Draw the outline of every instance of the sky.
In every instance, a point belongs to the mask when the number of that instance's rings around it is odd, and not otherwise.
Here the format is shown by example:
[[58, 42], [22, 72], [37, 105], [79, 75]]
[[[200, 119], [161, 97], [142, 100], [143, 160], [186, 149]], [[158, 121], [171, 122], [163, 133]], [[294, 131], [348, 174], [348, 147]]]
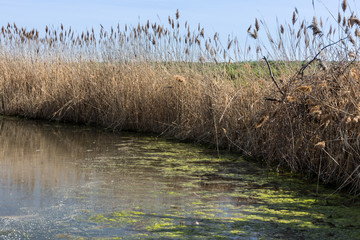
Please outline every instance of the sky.
[[[70, 26], [79, 32], [92, 29], [99, 30], [101, 24], [107, 29], [118, 24], [122, 27], [126, 24], [136, 26], [139, 22], [145, 23], [148, 19], [153, 22], [167, 24], [168, 15], [174, 16], [178, 8], [180, 12], [180, 20], [189, 22], [195, 30], [200, 22], [208, 36], [212, 36], [217, 31], [222, 39], [227, 39], [227, 35], [236, 36], [243, 42], [247, 35], [246, 31], [249, 26], [254, 24], [254, 18], [263, 19], [271, 29], [276, 29], [276, 21], [283, 22], [291, 22], [292, 14], [296, 6], [299, 12], [300, 20], [306, 19], [310, 22], [314, 14], [325, 19], [330, 16], [329, 11], [336, 16], [340, 6], [340, 0], [221, 0], [149, 0], [27, 0], [0, 0], [0, 25], [3, 26], [14, 22], [19, 26], [29, 29], [35, 28], [39, 30], [44, 30], [46, 25], [56, 28], [62, 23], [66, 27]], [[356, 7], [356, 0], [347, 0], [355, 12], [360, 3]], [[314, 2], [315, 10], [311, 3]]]

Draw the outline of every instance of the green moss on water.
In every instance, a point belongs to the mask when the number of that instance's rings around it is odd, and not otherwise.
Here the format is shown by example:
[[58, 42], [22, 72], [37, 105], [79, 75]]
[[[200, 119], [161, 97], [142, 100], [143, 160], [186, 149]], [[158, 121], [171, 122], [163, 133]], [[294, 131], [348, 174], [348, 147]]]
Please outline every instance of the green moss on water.
[[[247, 161], [236, 155], [220, 151], [220, 159], [217, 152], [197, 145], [166, 141], [151, 137], [143, 137], [122, 143], [118, 140], [106, 144], [106, 150], [112, 143], [115, 150], [114, 155], [98, 154], [83, 162], [77, 162], [82, 169], [86, 169], [90, 177], [94, 177], [96, 188], [86, 187], [86, 192], [81, 191], [68, 201], [76, 200], [84, 204], [68, 219], [60, 219], [54, 223], [68, 230], [52, 232], [59, 239], [269, 239], [360, 239], [360, 205], [349, 200], [353, 197], [332, 192], [336, 191], [325, 186], [318, 186], [289, 173], [276, 173], [263, 168], [256, 163]], [[31, 235], [25, 235], [10, 229], [1, 229], [0, 238], [11, 239], [30, 239]], [[98, 196], [98, 201], [93, 205], [87, 204], [90, 196]], [[121, 174], [128, 176], [131, 181], [122, 181]], [[119, 191], [117, 198], [111, 199], [114, 191]], [[103, 203], [102, 199], [110, 200]]]
[[[143, 168], [156, 170], [162, 177], [163, 181], [171, 183], [153, 192], [154, 197], [176, 199], [180, 203], [164, 207], [159, 211], [141, 206], [136, 206], [132, 209], [125, 209], [108, 213], [100, 213], [92, 212], [85, 221], [95, 224], [93, 228], [121, 229], [123, 239], [360, 239], [360, 204], [350, 204], [346, 206], [352, 196], [344, 196], [337, 194], [330, 195], [335, 191], [324, 186], [316, 186], [290, 174], [278, 174], [259, 167], [256, 163], [247, 161], [235, 155], [221, 153], [221, 158], [205, 149], [198, 146], [179, 143], [171, 143], [148, 138], [146, 144], [139, 144], [138, 149], [141, 153], [141, 157], [137, 156], [135, 161], [126, 162], [127, 166], [132, 166], [141, 172]], [[119, 159], [114, 158], [113, 161], [119, 166]], [[131, 154], [131, 149], [127, 151]]]
[[[315, 200], [309, 204], [304, 204], [296, 211], [293, 200], [287, 201], [288, 198], [283, 198], [277, 202], [278, 206], [272, 206], [273, 200], [269, 200], [270, 204], [253, 205], [237, 207], [224, 205], [220, 202], [216, 204], [206, 205], [199, 202], [191, 202], [193, 209], [190, 211], [173, 211], [165, 216], [160, 214], [152, 213], [140, 213], [131, 211], [127, 212], [115, 212], [107, 216], [99, 214], [92, 217], [90, 220], [99, 223], [114, 227], [124, 226], [132, 228], [144, 233], [151, 239], [163, 238], [176, 239], [220, 239], [224, 238], [254, 236], [254, 232], [259, 239], [272, 239], [272, 236], [277, 236], [276, 239], [295, 239], [299, 238], [314, 239], [325, 239], [329, 237], [336, 239], [357, 239], [360, 233], [359, 218], [359, 208], [339, 206], [335, 207], [327, 207], [319, 205]], [[299, 200], [295, 204], [302, 203], [308, 203], [308, 198], [303, 201]], [[220, 210], [221, 206], [225, 208], [225, 211]], [[267, 199], [263, 199], [265, 203]]]

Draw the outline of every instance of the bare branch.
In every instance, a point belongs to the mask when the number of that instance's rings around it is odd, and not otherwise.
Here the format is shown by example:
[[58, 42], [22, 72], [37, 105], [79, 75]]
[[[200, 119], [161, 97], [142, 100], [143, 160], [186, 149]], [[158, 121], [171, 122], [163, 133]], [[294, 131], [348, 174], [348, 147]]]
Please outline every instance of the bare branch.
[[278, 89], [281, 94], [284, 95], [283, 91], [281, 89], [277, 83], [275, 78], [273, 74], [269, 63], [266, 57], [264, 56], [263, 58], [267, 64], [270, 74], [271, 77], [274, 83]]
[[274, 98], [270, 98], [266, 97], [265, 100], [268, 101], [278, 102], [282, 102], [282, 101]]
[[343, 38], [337, 41], [327, 45], [320, 49], [320, 50], [314, 57], [314, 58], [304, 65], [302, 67], [297, 73], [296, 76], [300, 75], [303, 76], [305, 69], [310, 65], [316, 60], [317, 60], [317, 58], [322, 52], [324, 50], [329, 47], [338, 43], [346, 39], [348, 37], [344, 38]]

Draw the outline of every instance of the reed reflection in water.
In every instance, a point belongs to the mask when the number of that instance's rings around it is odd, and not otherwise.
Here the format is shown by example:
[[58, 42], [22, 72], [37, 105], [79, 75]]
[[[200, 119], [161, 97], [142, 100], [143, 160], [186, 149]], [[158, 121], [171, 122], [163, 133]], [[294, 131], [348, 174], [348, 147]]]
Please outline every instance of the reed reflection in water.
[[[182, 198], [175, 198], [171, 200], [163, 194], [159, 194], [170, 185], [162, 180], [161, 171], [157, 171], [157, 166], [153, 166], [145, 160], [140, 161], [142, 153], [135, 153], [141, 150], [141, 146], [150, 143], [143, 137], [135, 134], [106, 132], [102, 130], [76, 126], [70, 126], [7, 118], [0, 118], [0, 227], [16, 229], [16, 225], [25, 220], [42, 226], [66, 219], [74, 219], [70, 217], [80, 210], [95, 211], [110, 211], [118, 209], [130, 209], [136, 206], [142, 206], [157, 210], [174, 203], [181, 204]], [[38, 229], [32, 231], [43, 231]]]

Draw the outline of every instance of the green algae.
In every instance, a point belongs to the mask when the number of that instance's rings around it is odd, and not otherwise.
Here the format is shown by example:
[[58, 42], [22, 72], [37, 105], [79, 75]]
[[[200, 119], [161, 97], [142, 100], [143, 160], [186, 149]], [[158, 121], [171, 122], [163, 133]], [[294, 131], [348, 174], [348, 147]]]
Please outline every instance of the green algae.
[[[237, 155], [220, 151], [220, 158], [216, 151], [197, 145], [164, 140], [149, 136], [125, 135], [111, 141], [98, 137], [97, 142], [105, 142], [104, 145], [96, 145], [91, 148], [80, 146], [88, 155], [87, 159], [73, 163], [83, 171], [88, 173], [87, 178], [95, 178], [89, 182], [97, 188], [84, 187], [84, 191], [76, 191], [69, 201], [80, 201], [84, 203], [71, 217], [55, 221], [56, 226], [66, 230], [58, 230], [55, 236], [59, 239], [269, 239], [360, 239], [360, 204], [351, 202], [351, 196], [334, 193], [335, 189], [317, 185], [288, 173], [277, 173], [261, 167], [258, 163], [247, 161]], [[1, 230], [0, 237], [10, 237], [15, 231]], [[91, 199], [96, 197], [94, 207], [86, 208]], [[73, 149], [79, 141], [76, 139], [68, 144]], [[80, 226], [80, 231], [72, 230], [73, 225]], [[115, 199], [114, 192], [120, 192]], [[122, 176], [129, 178], [124, 182]], [[73, 138], [73, 128], [71, 132]]]
[[[126, 228], [130, 234], [124, 236], [125, 239], [137, 239], [138, 232], [143, 233], [142, 238], [151, 239], [298, 239], [360, 239], [360, 211], [359, 204], [354, 203], [347, 206], [344, 205], [352, 196], [330, 195], [334, 190], [308, 183], [304, 180], [287, 174], [278, 174], [259, 167], [256, 163], [247, 161], [237, 156], [226, 153], [219, 158], [207, 153], [208, 150], [195, 145], [176, 143], [169, 144], [165, 141], [148, 139], [151, 143], [148, 147], [141, 147], [142, 159], [140, 164], [157, 169], [165, 179], [181, 178], [179, 187], [183, 189], [181, 193], [174, 191], [160, 191], [169, 197], [180, 196], [188, 200], [181, 206], [172, 206], [164, 213], [153, 212], [149, 209], [139, 212], [125, 210], [106, 214], [95, 213], [87, 220], [111, 228]], [[314, 192], [318, 187], [318, 193]]]

